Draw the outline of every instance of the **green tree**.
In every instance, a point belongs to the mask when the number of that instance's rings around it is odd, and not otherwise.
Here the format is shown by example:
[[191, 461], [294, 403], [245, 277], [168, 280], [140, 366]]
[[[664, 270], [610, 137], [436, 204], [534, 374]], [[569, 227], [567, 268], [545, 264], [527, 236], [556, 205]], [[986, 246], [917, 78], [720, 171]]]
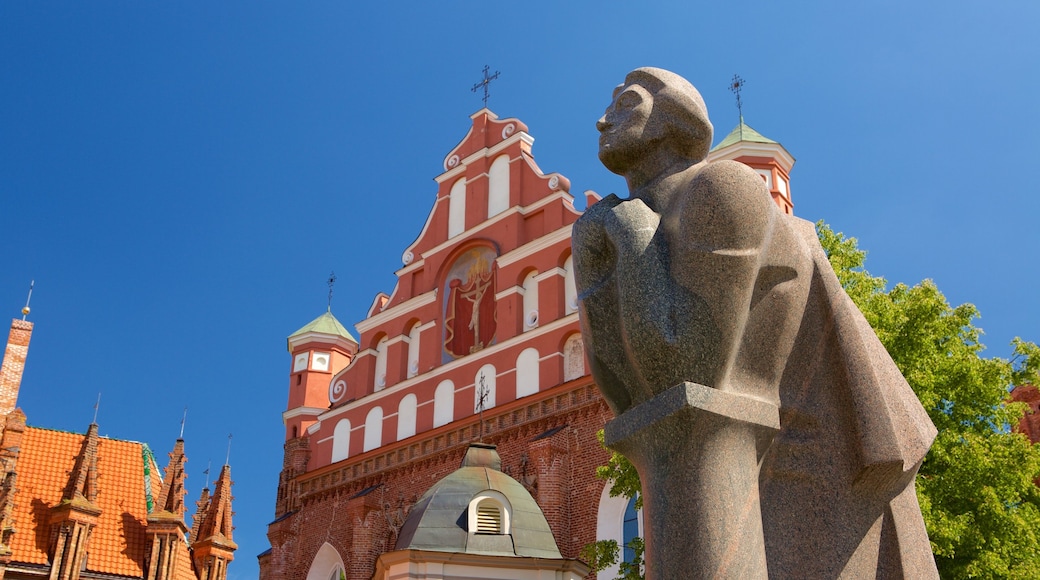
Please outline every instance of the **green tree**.
[[[982, 332], [974, 323], [980, 314], [971, 303], [952, 307], [930, 279], [913, 286], [898, 284], [888, 290], [885, 279], [870, 275], [864, 268], [866, 253], [858, 248], [856, 240], [837, 233], [821, 222], [817, 228], [820, 240], [841, 283], [867, 319], [921, 401], [939, 432], [917, 478], [918, 497], [940, 574], [944, 578], [1037, 578], [1040, 574], [1040, 489], [1034, 483], [1040, 476], [1040, 449], [1012, 429], [1024, 413], [1024, 405], [1007, 403], [1010, 385], [1036, 384], [1040, 368], [1040, 348], [1032, 343], [1015, 338], [1009, 359], [983, 357]], [[624, 457], [614, 453], [607, 465], [596, 470], [600, 477], [614, 481], [614, 491], [629, 498], [639, 491], [638, 475]], [[598, 558], [592, 565], [616, 563], [617, 545], [601, 544], [589, 546], [589, 553]]]

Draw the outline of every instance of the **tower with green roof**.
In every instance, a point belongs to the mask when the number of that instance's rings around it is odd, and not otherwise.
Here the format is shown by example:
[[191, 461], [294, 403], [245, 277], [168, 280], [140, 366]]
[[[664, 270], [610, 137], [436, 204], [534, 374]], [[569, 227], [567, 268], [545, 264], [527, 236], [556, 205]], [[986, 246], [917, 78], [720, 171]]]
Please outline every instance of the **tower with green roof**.
[[778, 142], [763, 135], [745, 123], [741, 115], [739, 123], [728, 135], [711, 150], [708, 157], [708, 161], [733, 160], [746, 164], [762, 176], [774, 201], [787, 214], [793, 214], [793, 205], [790, 188], [790, 172], [795, 162], [794, 157]]
[[288, 349], [292, 356], [287, 410], [282, 414], [286, 432], [286, 442], [304, 435], [307, 428], [316, 422], [317, 416], [328, 409], [331, 380], [335, 374], [347, 367], [358, 351], [358, 342], [329, 310], [290, 335], [287, 340]]

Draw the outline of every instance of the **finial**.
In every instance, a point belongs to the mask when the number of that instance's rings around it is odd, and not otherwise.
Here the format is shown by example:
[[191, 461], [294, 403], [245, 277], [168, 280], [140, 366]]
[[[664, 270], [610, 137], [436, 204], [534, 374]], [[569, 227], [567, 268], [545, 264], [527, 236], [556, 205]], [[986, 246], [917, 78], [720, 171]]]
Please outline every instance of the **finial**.
[[202, 473], [206, 476], [206, 480], [204, 488], [208, 489], [209, 485], [209, 478], [211, 466], [211, 460], [208, 460], [206, 470]]
[[183, 439], [183, 435], [186, 418], [186, 416], [188, 408], [186, 407], [185, 406], [183, 413], [182, 420], [180, 426], [180, 428], [179, 439]]
[[734, 74], [729, 88], [735, 95], [738, 109], [740, 138], [743, 139], [742, 131], [743, 127], [742, 104], [740, 92], [745, 82], [739, 75]]
[[479, 88], [483, 87], [483, 100], [484, 106], [486, 109], [489, 96], [489, 85], [491, 81], [497, 79], [500, 73], [497, 71], [492, 75], [489, 76], [489, 66], [485, 65], [483, 68], [483, 79], [479, 82], [473, 85], [471, 91], [476, 93]]
[[226, 456], [225, 465], [229, 464], [230, 451], [231, 449], [232, 435], [230, 432], [228, 435], [228, 441], [227, 452]]
[[337, 279], [337, 278], [333, 270], [328, 277], [327, 284], [329, 288], [328, 299], [328, 312], [332, 313], [331, 312], [331, 302], [333, 294], [334, 285]]
[[30, 313], [30, 309], [29, 305], [34, 285], [34, 280], [32, 280], [30, 284], [30, 288], [28, 294], [26, 303], [22, 310], [23, 317], [22, 320], [26, 320], [27, 315]]
[[93, 417], [92, 424], [96, 424], [99, 407], [101, 398], [101, 392], [99, 392], [98, 395], [97, 400], [94, 406], [94, 415]]

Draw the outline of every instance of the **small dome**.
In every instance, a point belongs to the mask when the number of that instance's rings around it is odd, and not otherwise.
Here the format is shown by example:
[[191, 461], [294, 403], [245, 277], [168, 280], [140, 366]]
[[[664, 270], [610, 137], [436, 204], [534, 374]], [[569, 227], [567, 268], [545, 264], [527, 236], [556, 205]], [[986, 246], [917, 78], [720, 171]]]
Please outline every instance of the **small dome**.
[[[459, 469], [442, 479], [427, 491], [411, 509], [398, 537], [395, 550], [405, 549], [547, 558], [562, 558], [546, 518], [531, 495], [519, 482], [500, 471], [501, 461], [494, 445], [471, 444]], [[483, 527], [489, 507], [500, 507], [500, 528], [494, 528], [494, 514], [491, 515], [492, 529], [503, 533], [487, 533]], [[477, 522], [476, 529], [470, 530], [471, 522]]]
[[321, 315], [306, 325], [290, 335], [289, 339], [311, 332], [324, 334], [341, 337], [353, 342], [357, 342], [346, 329], [329, 311]]

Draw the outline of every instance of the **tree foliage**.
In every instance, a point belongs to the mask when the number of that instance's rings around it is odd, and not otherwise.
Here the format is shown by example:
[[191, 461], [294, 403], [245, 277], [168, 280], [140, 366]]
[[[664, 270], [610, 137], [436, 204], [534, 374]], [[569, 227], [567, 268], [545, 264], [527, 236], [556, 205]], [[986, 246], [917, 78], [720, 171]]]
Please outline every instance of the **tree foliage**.
[[[858, 248], [856, 239], [837, 233], [821, 222], [817, 226], [819, 238], [843, 287], [858, 306], [921, 401], [938, 430], [938, 436], [920, 470], [917, 481], [918, 497], [940, 574], [944, 578], [1036, 578], [1040, 569], [1040, 490], [1035, 483], [1040, 477], [1040, 449], [1012, 429], [1022, 416], [1024, 405], [1007, 402], [1011, 385], [1036, 384], [1040, 367], [1040, 347], [1017, 338], [1012, 342], [1010, 359], [983, 357], [982, 330], [974, 324], [980, 313], [971, 303], [952, 307], [930, 279], [913, 286], [898, 284], [888, 290], [886, 280], [870, 275], [864, 268], [866, 252]], [[633, 497], [639, 490], [638, 474], [624, 457], [613, 452], [609, 463], [596, 471], [599, 477], [613, 481], [613, 494]], [[600, 543], [589, 548], [599, 569], [616, 563], [618, 546]]]

